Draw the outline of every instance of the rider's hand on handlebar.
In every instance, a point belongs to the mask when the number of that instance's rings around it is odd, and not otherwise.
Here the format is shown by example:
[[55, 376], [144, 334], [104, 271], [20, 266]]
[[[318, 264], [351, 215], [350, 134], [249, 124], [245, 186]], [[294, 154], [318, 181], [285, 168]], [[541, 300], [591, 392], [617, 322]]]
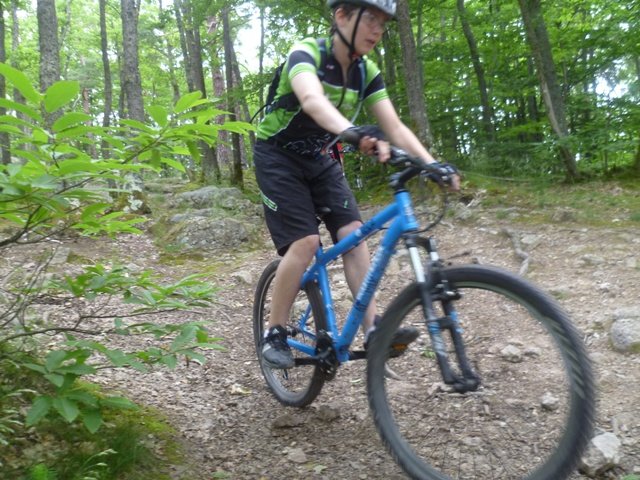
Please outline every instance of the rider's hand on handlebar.
[[348, 128], [339, 135], [341, 139], [357, 148], [363, 153], [367, 155], [377, 156], [380, 162], [386, 162], [390, 157], [390, 144], [385, 140], [385, 136], [381, 129], [376, 126], [370, 125], [365, 126], [353, 127]]
[[443, 183], [447, 185], [451, 191], [460, 191], [460, 177], [458, 169], [453, 164], [435, 162], [428, 165], [437, 168], [437, 172], [429, 173], [427, 176], [438, 183]]

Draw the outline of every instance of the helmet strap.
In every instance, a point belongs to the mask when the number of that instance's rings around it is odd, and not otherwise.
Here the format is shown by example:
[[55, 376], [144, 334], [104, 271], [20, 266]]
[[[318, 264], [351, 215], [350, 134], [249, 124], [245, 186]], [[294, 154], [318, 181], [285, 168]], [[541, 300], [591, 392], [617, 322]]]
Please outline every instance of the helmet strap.
[[358, 11], [357, 17], [354, 26], [353, 31], [350, 42], [346, 39], [344, 35], [336, 25], [336, 31], [339, 37], [344, 44], [348, 47], [349, 51], [349, 59], [354, 60], [357, 56], [355, 46], [355, 40], [357, 33], [358, 27], [362, 16], [365, 10], [365, 7], [361, 7]]

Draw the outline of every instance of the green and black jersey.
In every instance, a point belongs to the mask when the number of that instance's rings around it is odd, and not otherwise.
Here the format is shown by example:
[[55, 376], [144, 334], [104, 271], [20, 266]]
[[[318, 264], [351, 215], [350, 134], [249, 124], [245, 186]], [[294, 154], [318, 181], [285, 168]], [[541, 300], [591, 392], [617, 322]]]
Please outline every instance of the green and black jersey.
[[[352, 118], [357, 111], [360, 93], [362, 90], [364, 106], [368, 107], [388, 96], [381, 74], [376, 64], [366, 57], [362, 58], [364, 69], [360, 68], [356, 65], [350, 69], [345, 90], [342, 68], [334, 57], [330, 39], [326, 40], [327, 51], [325, 65], [320, 65], [322, 58], [319, 40], [312, 38], [307, 38], [293, 46], [286, 61], [276, 93], [276, 100], [281, 96], [292, 92], [291, 79], [301, 72], [312, 72], [317, 74], [320, 68], [324, 74], [320, 77], [327, 97], [346, 118]], [[299, 105], [295, 109], [277, 108], [268, 113], [258, 127], [257, 134], [258, 139], [274, 143], [302, 155], [316, 157], [335, 136], [322, 128], [310, 117], [303, 112]]]

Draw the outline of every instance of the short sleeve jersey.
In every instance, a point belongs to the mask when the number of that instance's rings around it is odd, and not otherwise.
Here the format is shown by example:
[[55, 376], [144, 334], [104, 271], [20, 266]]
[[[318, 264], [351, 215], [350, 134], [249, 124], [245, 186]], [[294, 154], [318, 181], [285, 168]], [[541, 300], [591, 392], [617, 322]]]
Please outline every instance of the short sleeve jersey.
[[[374, 62], [366, 57], [361, 58], [365, 69], [360, 69], [357, 65], [350, 69], [345, 88], [342, 68], [333, 55], [330, 39], [326, 39], [326, 65], [320, 65], [322, 58], [319, 41], [314, 38], [307, 38], [293, 46], [287, 58], [276, 93], [276, 99], [292, 92], [291, 81], [294, 77], [302, 72], [318, 73], [319, 68], [323, 68], [324, 74], [321, 79], [326, 97], [333, 103], [346, 118], [352, 118], [357, 111], [362, 82], [364, 82], [363, 95], [363, 105], [368, 107], [383, 99], [388, 98], [388, 94], [378, 67]], [[332, 140], [334, 136], [321, 127], [297, 105], [296, 109], [277, 108], [266, 115], [258, 127], [257, 136], [259, 140], [273, 140], [284, 147], [300, 154], [314, 156], [321, 152], [324, 146]]]

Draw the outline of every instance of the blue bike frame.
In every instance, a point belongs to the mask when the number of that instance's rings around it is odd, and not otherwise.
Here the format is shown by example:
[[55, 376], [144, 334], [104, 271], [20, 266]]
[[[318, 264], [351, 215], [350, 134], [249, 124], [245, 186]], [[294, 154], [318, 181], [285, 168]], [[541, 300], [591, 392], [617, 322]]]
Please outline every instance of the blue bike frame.
[[[402, 189], [394, 194], [395, 201], [374, 216], [359, 228], [327, 250], [320, 245], [315, 256], [315, 261], [304, 273], [301, 284], [303, 288], [308, 282], [316, 282], [320, 289], [324, 304], [328, 332], [333, 340], [337, 358], [341, 363], [349, 360], [349, 348], [362, 322], [363, 318], [399, 240], [404, 234], [417, 231], [419, 225], [415, 217], [410, 194]], [[338, 330], [328, 274], [327, 265], [374, 234], [383, 229], [388, 222], [391, 222], [373, 258], [369, 269], [353, 304], [348, 314], [342, 332]], [[295, 338], [289, 337], [288, 342], [291, 347], [310, 356], [315, 356], [315, 347], [295, 340]], [[310, 330], [306, 323], [311, 311], [311, 305], [299, 320], [298, 327], [304, 336], [315, 338], [315, 332]], [[424, 274], [417, 271], [418, 281], [424, 281]], [[414, 261], [414, 268], [421, 263]]]

